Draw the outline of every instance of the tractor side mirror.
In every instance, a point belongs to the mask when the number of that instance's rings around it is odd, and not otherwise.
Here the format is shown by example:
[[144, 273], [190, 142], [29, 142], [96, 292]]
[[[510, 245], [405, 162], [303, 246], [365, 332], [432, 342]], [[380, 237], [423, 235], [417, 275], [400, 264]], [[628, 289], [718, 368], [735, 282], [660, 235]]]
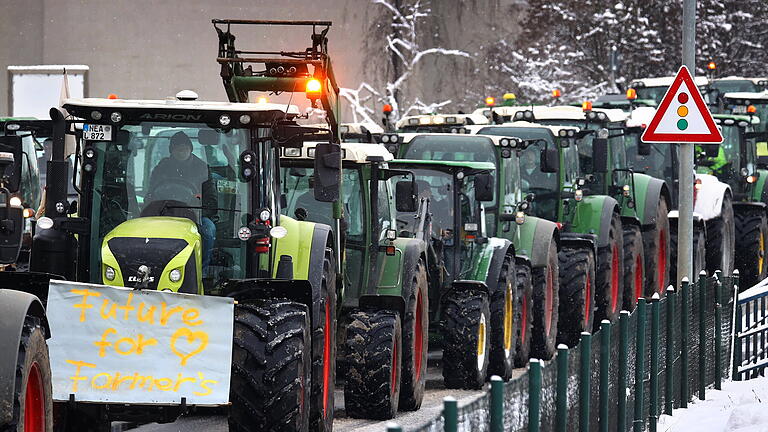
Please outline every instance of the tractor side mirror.
[[639, 156], [646, 156], [650, 155], [651, 151], [651, 144], [645, 143], [644, 143], [638, 138], [637, 148], [637, 152]]
[[0, 264], [11, 264], [17, 261], [22, 242], [23, 230], [24, 226], [23, 219], [23, 210], [21, 206], [12, 206], [8, 203], [9, 195], [5, 193], [5, 201], [0, 204]]
[[606, 173], [608, 170], [608, 138], [596, 138], [593, 140], [592, 147], [593, 171], [597, 173]]
[[22, 150], [21, 137], [17, 136], [1, 136], [0, 141], [0, 182], [12, 193], [19, 191], [22, 175]]
[[341, 180], [341, 149], [340, 145], [331, 143], [318, 143], [315, 148], [314, 175], [313, 173], [314, 187], [314, 196], [317, 201], [324, 202], [336, 202], [339, 198], [339, 191]]
[[494, 177], [490, 174], [485, 173], [475, 175], [474, 184], [475, 199], [480, 202], [486, 202], [493, 201], [494, 197]]
[[411, 180], [401, 180], [396, 183], [396, 211], [401, 212], [412, 213], [417, 211], [417, 193], [415, 181]]
[[[302, 148], [305, 141], [315, 140], [316, 141], [323, 138], [328, 139], [326, 135], [330, 133], [328, 129], [323, 128], [302, 126], [291, 123], [278, 123], [272, 127], [272, 139], [282, 147]], [[326, 136], [320, 136], [324, 134]]]
[[200, 129], [198, 133], [198, 141], [201, 145], [206, 146], [216, 145], [219, 144], [220, 134], [214, 130], [210, 129]]
[[720, 144], [715, 143], [713, 144], [702, 144], [705, 154], [708, 157], [717, 157], [719, 153], [720, 145]]
[[540, 159], [540, 168], [542, 172], [547, 173], [554, 173], [558, 172], [559, 168], [559, 153], [557, 149], [549, 148], [545, 148], [541, 150]]

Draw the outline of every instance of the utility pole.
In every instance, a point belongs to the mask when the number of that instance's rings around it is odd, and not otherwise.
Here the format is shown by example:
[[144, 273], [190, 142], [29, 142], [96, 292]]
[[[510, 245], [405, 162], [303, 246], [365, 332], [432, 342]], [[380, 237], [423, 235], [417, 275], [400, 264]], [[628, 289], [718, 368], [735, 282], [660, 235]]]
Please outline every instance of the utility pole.
[[[679, 170], [679, 205], [677, 270], [678, 278], [686, 277], [693, 282], [692, 268], [693, 232], [693, 194], [694, 172], [694, 143], [679, 143], [679, 150], [680, 165]], [[692, 76], [695, 77], [695, 35], [696, 13], [696, 0], [683, 0], [682, 37], [682, 62], [689, 70]], [[677, 287], [680, 281], [674, 281]]]

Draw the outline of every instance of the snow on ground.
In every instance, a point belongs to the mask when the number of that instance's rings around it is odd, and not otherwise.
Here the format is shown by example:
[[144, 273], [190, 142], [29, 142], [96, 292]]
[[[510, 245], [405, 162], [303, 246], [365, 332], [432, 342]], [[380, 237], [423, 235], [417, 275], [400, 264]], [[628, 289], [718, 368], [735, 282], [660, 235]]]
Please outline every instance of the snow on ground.
[[688, 409], [677, 409], [673, 411], [673, 417], [664, 415], [659, 419], [657, 431], [662, 432], [698, 432], [702, 431], [711, 432], [764, 432], [768, 431], [768, 377], [761, 377], [756, 379], [738, 382], [727, 382], [723, 384], [723, 390], [719, 391], [707, 388], [705, 401], [696, 400], [688, 405]]

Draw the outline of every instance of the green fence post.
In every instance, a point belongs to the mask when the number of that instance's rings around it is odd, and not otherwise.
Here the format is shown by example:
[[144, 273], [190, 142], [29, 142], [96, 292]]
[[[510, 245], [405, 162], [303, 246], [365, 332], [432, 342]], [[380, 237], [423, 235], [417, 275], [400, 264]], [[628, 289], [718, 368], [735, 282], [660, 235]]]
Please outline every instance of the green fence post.
[[542, 375], [542, 365], [540, 361], [536, 359], [531, 359], [529, 365], [529, 411], [528, 432], [539, 432], [540, 428], [540, 407], [541, 397]]
[[626, 405], [627, 399], [628, 359], [629, 333], [629, 328], [630, 312], [621, 310], [619, 320], [619, 338], [620, 336], [619, 345], [618, 384], [617, 394], [618, 400], [617, 425], [617, 432], [626, 432], [627, 418], [627, 409]]
[[561, 343], [557, 348], [558, 351], [556, 359], [557, 369], [556, 394], [556, 432], [567, 432], [568, 404], [568, 360], [569, 354], [568, 347]]
[[587, 332], [581, 333], [580, 348], [579, 406], [579, 432], [589, 432], [590, 402], [590, 394], [591, 338], [591, 334]]
[[609, 389], [609, 372], [611, 344], [611, 324], [609, 320], [602, 320], [600, 330], [600, 357], [599, 396], [599, 432], [609, 432], [609, 402], [610, 398]]
[[715, 347], [715, 379], [714, 388], [720, 390], [722, 386], [722, 314], [722, 305], [723, 301], [722, 292], [722, 273], [718, 270], [715, 274]]
[[742, 329], [742, 310], [738, 303], [739, 281], [739, 274], [738, 270], [734, 270], [732, 280], [732, 289], [734, 298], [735, 312], [733, 327], [734, 331], [733, 330], [734, 339], [732, 357], [733, 355], [733, 364], [732, 379], [735, 381], [740, 381], [739, 367], [742, 362], [742, 343], [739, 337], [739, 335]]
[[688, 361], [689, 339], [689, 310], [690, 284], [687, 278], [683, 278], [682, 282], [681, 315], [681, 344], [680, 348], [681, 356], [681, 408], [687, 408], [687, 404], [690, 396], [689, 392]]
[[443, 413], [444, 419], [444, 432], [457, 432], [458, 428], [458, 417], [457, 400], [453, 397], [449, 396], [444, 398], [443, 397], [444, 407]]
[[635, 397], [633, 428], [634, 432], [643, 432], [644, 428], [643, 413], [643, 402], [644, 394], [643, 389], [645, 346], [646, 320], [646, 300], [641, 297], [638, 301], [636, 313], [638, 313], [637, 329], [636, 336], [636, 349], [635, 386], [634, 399]]
[[660, 346], [660, 299], [658, 293], [654, 293], [651, 302], [651, 312], [652, 316], [651, 323], [650, 369], [649, 428], [651, 432], [656, 432], [658, 418], [659, 416], [659, 400], [658, 383]]
[[490, 415], [490, 432], [504, 432], [503, 416], [504, 406], [504, 383], [501, 377], [495, 375], [491, 377], [491, 392]]
[[397, 424], [398, 423], [391, 422], [386, 424], [386, 431], [389, 432], [402, 432], [402, 427]]
[[706, 334], [706, 316], [705, 312], [708, 308], [706, 306], [706, 300], [707, 280], [706, 271], [702, 270], [699, 276], [698, 285], [699, 292], [698, 325], [699, 346], [698, 377], [698, 394], [700, 400], [705, 400], [706, 378], [707, 339]]
[[665, 400], [664, 413], [668, 415], [672, 415], [674, 400], [674, 361], [676, 353], [674, 343], [674, 334], [675, 328], [673, 320], [675, 314], [676, 290], [671, 286], [667, 288], [666, 305], [666, 320], [665, 324], [667, 337], [666, 336], [665, 375]]

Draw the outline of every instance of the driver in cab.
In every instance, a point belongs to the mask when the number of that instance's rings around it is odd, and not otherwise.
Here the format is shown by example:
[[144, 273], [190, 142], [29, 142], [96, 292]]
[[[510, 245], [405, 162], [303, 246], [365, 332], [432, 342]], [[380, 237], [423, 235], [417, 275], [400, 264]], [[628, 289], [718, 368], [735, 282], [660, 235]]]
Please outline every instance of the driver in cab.
[[[210, 180], [208, 164], [192, 153], [193, 147], [191, 139], [183, 132], [178, 132], [170, 137], [169, 151], [171, 155], [161, 160], [153, 170], [150, 178], [149, 189], [153, 195], [165, 185], [172, 183], [181, 183], [187, 185], [193, 193], [190, 197], [175, 197], [171, 198], [190, 205], [190, 207], [202, 205], [203, 211], [198, 226], [202, 242], [202, 266], [204, 275], [210, 263], [216, 232], [216, 227], [213, 220], [216, 216], [216, 193]], [[171, 199], [170, 197], [158, 197], [152, 199]]]

